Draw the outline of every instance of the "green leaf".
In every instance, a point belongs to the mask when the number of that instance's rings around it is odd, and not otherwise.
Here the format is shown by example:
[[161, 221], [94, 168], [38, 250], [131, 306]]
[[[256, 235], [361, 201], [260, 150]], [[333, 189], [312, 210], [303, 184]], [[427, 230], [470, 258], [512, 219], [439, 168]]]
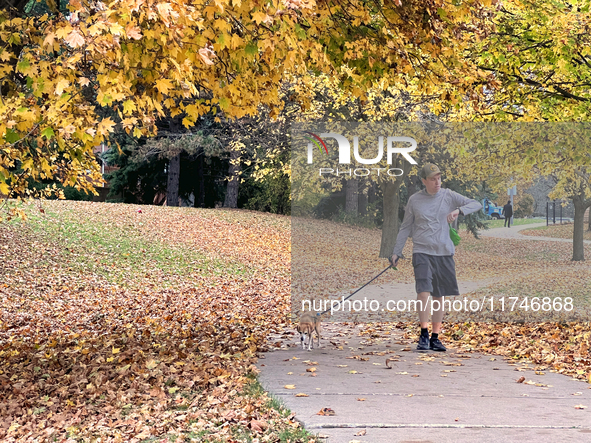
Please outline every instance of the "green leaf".
[[29, 61], [28, 58], [22, 58], [17, 64], [17, 70], [21, 72], [25, 73], [26, 70], [31, 66]]
[[5, 137], [6, 142], [11, 143], [11, 144], [17, 142], [20, 138], [19, 134], [15, 131], [11, 129], [7, 129]]
[[49, 139], [55, 136], [55, 134], [52, 128], [50, 127], [46, 127], [41, 133], [41, 135], [45, 137], [47, 139]]
[[246, 45], [245, 49], [245, 53], [248, 55], [256, 55], [258, 52], [258, 47], [255, 42], [250, 42]]
[[295, 29], [295, 33], [298, 38], [302, 40], [306, 39], [306, 32], [303, 28], [298, 25], [300, 24], [296, 24]]
[[217, 42], [221, 47], [221, 49], [223, 49], [227, 46], [226, 41], [226, 35], [223, 33], [218, 36]]

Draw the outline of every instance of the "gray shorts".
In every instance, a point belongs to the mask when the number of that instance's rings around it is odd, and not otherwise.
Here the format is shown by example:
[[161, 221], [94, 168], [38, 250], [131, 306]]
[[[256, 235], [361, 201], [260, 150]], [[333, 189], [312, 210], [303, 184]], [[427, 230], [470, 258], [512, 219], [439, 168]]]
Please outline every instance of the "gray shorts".
[[450, 296], [460, 295], [456, 278], [455, 266], [455, 262], [452, 255], [448, 256], [435, 256], [422, 253], [414, 253], [412, 257], [412, 263], [414, 270], [416, 285], [416, 292], [430, 292], [433, 297]]

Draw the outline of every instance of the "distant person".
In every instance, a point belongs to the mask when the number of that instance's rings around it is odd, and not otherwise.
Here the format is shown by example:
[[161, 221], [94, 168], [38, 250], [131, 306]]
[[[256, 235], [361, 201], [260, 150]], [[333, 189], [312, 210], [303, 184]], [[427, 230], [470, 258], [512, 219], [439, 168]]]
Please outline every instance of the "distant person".
[[502, 213], [505, 217], [505, 221], [504, 226], [509, 227], [511, 222], [511, 218], [513, 215], [513, 210], [510, 199], [505, 206], [503, 208]]
[[[417, 297], [422, 308], [419, 312], [419, 319], [421, 331], [417, 351], [447, 351], [439, 338], [444, 315], [443, 296], [453, 296], [460, 295], [457, 282], [454, 258], [455, 248], [449, 233], [449, 223], [453, 223], [459, 215], [466, 215], [481, 210], [482, 206], [479, 202], [461, 195], [449, 189], [441, 188], [441, 171], [436, 165], [428, 163], [420, 169], [420, 176], [425, 189], [412, 195], [409, 199], [405, 211], [404, 219], [399, 231], [390, 261], [396, 266], [408, 238], [412, 233], [413, 247], [412, 262], [415, 276]], [[430, 294], [434, 300], [439, 301], [439, 309], [433, 311], [431, 339], [428, 332], [428, 299]]]

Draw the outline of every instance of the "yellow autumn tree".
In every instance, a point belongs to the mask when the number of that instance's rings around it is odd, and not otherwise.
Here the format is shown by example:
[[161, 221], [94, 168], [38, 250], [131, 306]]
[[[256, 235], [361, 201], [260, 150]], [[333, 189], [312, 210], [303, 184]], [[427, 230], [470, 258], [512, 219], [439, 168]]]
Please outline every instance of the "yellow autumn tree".
[[116, 0], [111, 2], [70, 0], [66, 11], [59, 9], [54, 1], [48, 1], [49, 12], [42, 14], [26, 13], [26, 1], [15, 2], [16, 8], [0, 9], [0, 80], [3, 94], [0, 103], [0, 193], [12, 197], [25, 195], [30, 180], [51, 179], [89, 191], [101, 180], [92, 147], [108, 140], [109, 134], [118, 128], [139, 137], [155, 134], [157, 117], [182, 115], [185, 126], [194, 125], [202, 114], [222, 112], [231, 119], [254, 114], [261, 103], [270, 106], [272, 116], [282, 108], [277, 86], [286, 75], [324, 72], [337, 77], [341, 86], [358, 96], [378, 81], [385, 87], [406, 85], [409, 77], [419, 79], [421, 93], [430, 93], [436, 85], [446, 85], [444, 93], [456, 98], [473, 94], [475, 84], [485, 84], [485, 76], [463, 60], [462, 53], [473, 41], [487, 37], [490, 1], [482, 0], [459, 2], [386, 1], [374, 2], [355, 0], [349, 2], [302, 0], [261, 1], [219, 0], [212, 2], [201, 0]]

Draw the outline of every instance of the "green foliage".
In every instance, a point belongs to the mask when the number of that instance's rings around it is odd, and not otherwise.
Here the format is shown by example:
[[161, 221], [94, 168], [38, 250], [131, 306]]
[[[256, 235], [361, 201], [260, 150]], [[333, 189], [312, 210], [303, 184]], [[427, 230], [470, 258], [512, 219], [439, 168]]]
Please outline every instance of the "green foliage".
[[289, 177], [283, 173], [276, 176], [268, 175], [257, 181], [250, 177], [240, 184], [238, 202], [238, 206], [247, 209], [280, 214], [291, 215], [290, 188], [290, 184]]
[[111, 190], [108, 197], [116, 197], [126, 203], [135, 203], [152, 204], [157, 193], [166, 193], [166, 183], [167, 177], [165, 173], [166, 159], [154, 159], [151, 161], [133, 161], [131, 157], [133, 152], [131, 146], [126, 146], [120, 152], [117, 148], [112, 148], [104, 154], [104, 158], [110, 165], [119, 167], [120, 168], [104, 176], [109, 181]]
[[517, 202], [515, 206], [514, 217], [519, 218], [528, 217], [532, 215], [534, 210], [535, 201], [532, 195], [528, 194], [524, 194], [522, 198]]
[[[58, 189], [63, 191], [63, 194], [66, 200], [83, 201], [90, 201], [94, 198], [92, 195], [87, 193], [82, 190], [78, 190], [74, 187], [70, 186], [63, 186], [61, 183], [53, 181], [43, 182], [36, 182], [30, 179], [29, 188], [39, 191], [55, 186]], [[56, 199], [58, 198], [56, 194], [46, 197], [49, 199]]]

